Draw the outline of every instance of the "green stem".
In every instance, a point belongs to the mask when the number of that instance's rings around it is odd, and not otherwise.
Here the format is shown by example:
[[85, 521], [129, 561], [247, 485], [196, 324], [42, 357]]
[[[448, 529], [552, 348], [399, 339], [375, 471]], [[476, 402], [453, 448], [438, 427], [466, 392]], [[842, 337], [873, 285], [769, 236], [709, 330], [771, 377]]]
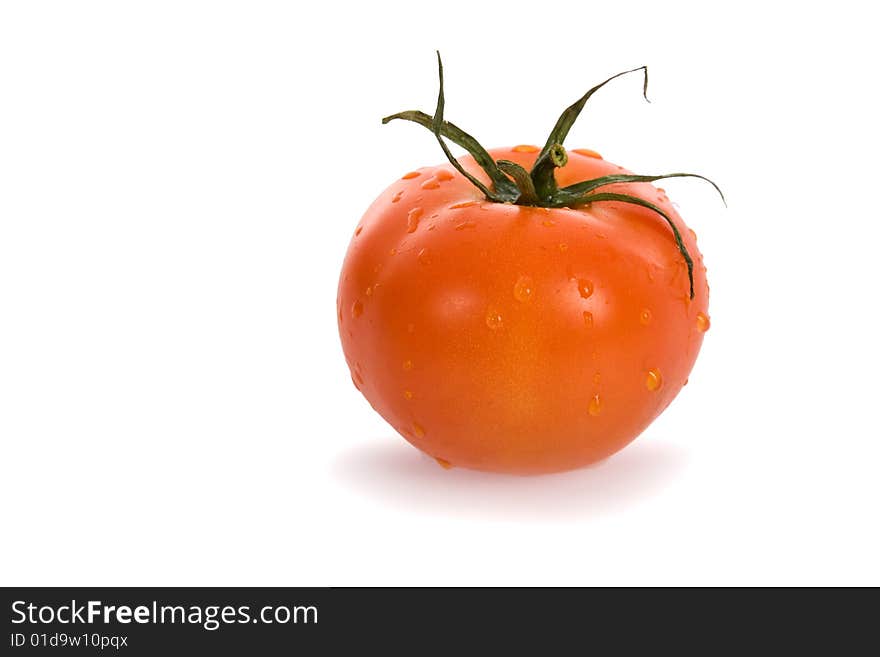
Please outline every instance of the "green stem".
[[539, 199], [532, 180], [528, 171], [517, 163], [507, 160], [498, 160], [497, 165], [503, 172], [511, 176], [520, 191], [520, 197], [516, 200], [516, 204], [534, 206], [539, 205]]
[[550, 199], [556, 192], [558, 188], [554, 172], [556, 168], [561, 168], [567, 164], [568, 158], [565, 148], [560, 144], [556, 143], [539, 155], [534, 164], [530, 174], [538, 198], [545, 201]]
[[638, 71], [644, 71], [643, 95], [646, 101], [650, 102], [647, 97], [648, 75], [647, 66], [641, 66], [612, 76], [589, 90], [578, 100], [563, 111], [550, 134], [540, 155], [539, 159], [556, 144], [563, 144], [571, 128], [579, 116], [585, 105], [593, 94], [610, 82], [619, 77]]
[[621, 183], [648, 183], [663, 179], [679, 177], [691, 177], [703, 180], [711, 184], [718, 193], [726, 207], [726, 200], [723, 193], [716, 183], [708, 178], [698, 174], [680, 173], [673, 173], [654, 176], [629, 174], [613, 174], [581, 182], [559, 189], [551, 200], [556, 206], [565, 205], [571, 200], [575, 200], [583, 195], [603, 186]]
[[[506, 176], [499, 169], [489, 153], [475, 138], [450, 122], [444, 120], [441, 125], [441, 135], [448, 139], [468, 152], [485, 172], [492, 182], [495, 194], [508, 200], [517, 196], [519, 192]], [[421, 111], [411, 110], [394, 114], [383, 118], [381, 123], [386, 124], [396, 119], [414, 122], [432, 131], [433, 127], [434, 117]]]
[[503, 202], [503, 199], [497, 196], [478, 179], [467, 171], [463, 167], [453, 155], [444, 141], [442, 135], [443, 115], [445, 107], [444, 82], [442, 60], [438, 50], [437, 55], [439, 78], [439, 90], [437, 102], [432, 124], [432, 130], [445, 155], [451, 164], [467, 179], [475, 186], [483, 192], [487, 199], [498, 202]]

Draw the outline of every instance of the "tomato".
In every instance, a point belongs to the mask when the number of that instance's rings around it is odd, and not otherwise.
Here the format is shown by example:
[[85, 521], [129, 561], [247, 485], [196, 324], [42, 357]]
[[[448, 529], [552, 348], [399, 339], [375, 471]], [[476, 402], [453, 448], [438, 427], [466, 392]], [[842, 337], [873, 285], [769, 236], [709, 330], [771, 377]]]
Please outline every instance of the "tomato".
[[[606, 200], [576, 207], [545, 207], [492, 201], [451, 163], [407, 172], [376, 199], [357, 226], [344, 262], [338, 289], [338, 323], [343, 349], [355, 385], [377, 412], [414, 446], [437, 459], [441, 465], [523, 474], [551, 472], [580, 467], [608, 457], [634, 439], [668, 406], [686, 383], [709, 325], [707, 281], [694, 233], [688, 229], [663, 191], [646, 182], [613, 183], [600, 191], [638, 197], [665, 213], [629, 202]], [[589, 150], [557, 152], [564, 164], [553, 171], [559, 190], [582, 181], [628, 173]], [[542, 150], [536, 147], [520, 146], [488, 151], [493, 161], [508, 161], [530, 170]], [[472, 156], [459, 159], [461, 168], [491, 190], [492, 180]], [[684, 252], [694, 263], [691, 284]], [[677, 228], [682, 244], [675, 241], [671, 224]]]

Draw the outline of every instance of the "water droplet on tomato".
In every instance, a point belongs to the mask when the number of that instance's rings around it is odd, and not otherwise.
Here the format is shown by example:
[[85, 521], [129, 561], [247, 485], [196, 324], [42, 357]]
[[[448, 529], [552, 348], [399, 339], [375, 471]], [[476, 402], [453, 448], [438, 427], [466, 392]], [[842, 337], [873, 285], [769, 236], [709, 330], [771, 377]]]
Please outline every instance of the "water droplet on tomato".
[[531, 298], [534, 292], [534, 284], [532, 278], [524, 275], [519, 277], [514, 286], [513, 294], [516, 300], [524, 303], [530, 301]]
[[431, 190], [439, 188], [440, 184], [437, 178], [431, 177], [421, 183], [420, 187], [425, 190]]
[[594, 375], [593, 379], [593, 383], [597, 385], [601, 382], [601, 374], [597, 371]]
[[502, 327], [502, 317], [500, 313], [497, 309], [493, 307], [488, 307], [485, 320], [487, 326], [492, 330], [496, 330]]
[[598, 393], [592, 397], [589, 403], [588, 408], [588, 413], [592, 416], [598, 416], [601, 412], [602, 405]]
[[421, 173], [417, 171], [412, 171], [407, 173], [402, 176], [402, 179], [406, 180], [413, 179], [421, 175]]
[[577, 282], [578, 286], [578, 290], [582, 298], [587, 299], [592, 295], [594, 290], [592, 282], [585, 279], [578, 279]]
[[568, 249], [568, 245], [565, 243], [560, 243], [558, 246], [560, 252], [566, 252]]
[[361, 387], [362, 383], [360, 384], [358, 383], [358, 379], [359, 377], [354, 373], [351, 374], [351, 379], [354, 386], [357, 390], [361, 390]]
[[359, 300], [355, 300], [352, 306], [351, 313], [353, 318], [357, 318], [361, 316], [363, 312], [363, 303]]
[[695, 231], [693, 229], [689, 228], [688, 229], [695, 243], [697, 240], [697, 235]]
[[421, 248], [417, 255], [417, 261], [422, 265], [428, 265], [431, 261], [426, 248]]
[[710, 319], [706, 314], [702, 312], [698, 312], [696, 316], [696, 326], [698, 331], [703, 332], [707, 331], [710, 327], [711, 324]]
[[542, 226], [547, 227], [552, 227], [556, 225], [556, 222], [552, 220], [547, 219], [542, 221]]
[[601, 155], [597, 152], [593, 150], [583, 148], [573, 149], [572, 152], [580, 155], [592, 158], [599, 159], [603, 159]]
[[368, 286], [365, 291], [365, 295], [368, 296], [368, 297], [372, 295], [373, 291], [373, 287], [372, 286]]
[[662, 385], [662, 377], [658, 368], [649, 369], [646, 375], [645, 382], [646, 388], [650, 391], [658, 391]]
[[413, 364], [412, 360], [408, 359], [403, 362], [402, 366], [405, 371], [411, 371], [413, 368]]
[[359, 236], [363, 229], [363, 227], [362, 225], [358, 225], [354, 233], [355, 236]]
[[407, 232], [411, 233], [415, 232], [418, 227], [419, 221], [424, 212], [421, 207], [416, 207], [411, 209], [408, 213], [407, 218]]
[[512, 152], [525, 153], [534, 153], [540, 150], [537, 146], [531, 145], [527, 145], [523, 144], [512, 147]]
[[404, 398], [407, 400], [412, 400], [413, 398], [413, 394], [410, 390], [405, 390], [403, 393]]
[[460, 223], [455, 226], [455, 230], [463, 230], [476, 227], [476, 222], [472, 221], [466, 221]]
[[443, 468], [448, 470], [454, 467], [452, 463], [442, 458], [438, 457], [434, 457], [434, 460]]
[[404, 190], [399, 190], [401, 191], [396, 192], [392, 198], [391, 201], [392, 203], [396, 203], [400, 201], [404, 194]]
[[592, 329], [594, 325], [594, 319], [592, 313], [588, 311], [584, 311], [583, 314], [584, 323], [587, 329]]
[[413, 422], [413, 431], [414, 435], [418, 438], [423, 438], [425, 435], [425, 429], [417, 422]]
[[652, 317], [652, 312], [648, 309], [643, 309], [640, 314], [639, 320], [642, 325], [646, 326], [650, 324]]
[[478, 204], [479, 202], [475, 200], [471, 200], [469, 201], [461, 202], [450, 206], [450, 209], [460, 209], [464, 208], [471, 207]]
[[434, 177], [439, 181], [446, 181], [451, 180], [455, 177], [453, 173], [445, 169], [439, 169], [434, 173]]

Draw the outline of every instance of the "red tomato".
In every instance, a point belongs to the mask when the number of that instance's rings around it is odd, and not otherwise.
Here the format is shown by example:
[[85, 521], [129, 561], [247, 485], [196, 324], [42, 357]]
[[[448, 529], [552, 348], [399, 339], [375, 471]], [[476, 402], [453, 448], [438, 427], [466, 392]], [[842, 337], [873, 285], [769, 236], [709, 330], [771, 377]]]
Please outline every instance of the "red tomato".
[[[652, 209], [618, 201], [595, 202], [581, 207], [536, 207], [491, 201], [450, 164], [407, 172], [376, 199], [357, 227], [344, 262], [338, 290], [338, 322], [343, 349], [355, 385], [375, 409], [408, 441], [444, 465], [514, 473], [542, 473], [576, 468], [606, 458], [634, 439], [666, 408], [686, 382], [708, 326], [708, 288], [694, 233], [687, 228], [663, 191], [647, 183], [617, 183], [600, 191], [632, 195], [658, 206], [676, 226], [694, 263], [692, 299], [687, 266], [669, 224]], [[573, 150], [555, 174], [560, 187], [625, 171], [588, 150]], [[529, 170], [540, 149], [520, 146], [490, 151], [493, 160], [510, 160]], [[461, 158], [462, 167], [488, 186], [492, 182], [472, 157]]]

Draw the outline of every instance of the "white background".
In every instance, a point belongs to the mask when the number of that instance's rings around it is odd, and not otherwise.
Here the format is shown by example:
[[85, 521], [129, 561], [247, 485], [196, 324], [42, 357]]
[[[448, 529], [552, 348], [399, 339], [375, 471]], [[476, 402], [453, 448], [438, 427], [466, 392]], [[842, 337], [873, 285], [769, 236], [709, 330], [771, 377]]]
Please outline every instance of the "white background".
[[[0, 583], [8, 585], [648, 584], [880, 584], [878, 525], [878, 265], [876, 39], [868, 4], [649, 2], [408, 2], [377, 3], [163, 2], [5, 2], [0, 10]], [[595, 96], [568, 140], [638, 172], [697, 171], [718, 180], [729, 197], [728, 210], [698, 181], [671, 181], [664, 185], [700, 238], [712, 288], [712, 327], [688, 386], [666, 413], [626, 450], [599, 466], [561, 475], [519, 478], [441, 469], [399, 439], [353, 388], [338, 344], [334, 303], [338, 271], [352, 231], [371, 199], [404, 172], [443, 159], [428, 132], [408, 124], [379, 125], [380, 116], [404, 109], [432, 110], [436, 95], [435, 47], [445, 55], [448, 117], [491, 146], [542, 142], [561, 109], [607, 75], [642, 64], [650, 65], [652, 105], [640, 101], [637, 77], [624, 78]]]

